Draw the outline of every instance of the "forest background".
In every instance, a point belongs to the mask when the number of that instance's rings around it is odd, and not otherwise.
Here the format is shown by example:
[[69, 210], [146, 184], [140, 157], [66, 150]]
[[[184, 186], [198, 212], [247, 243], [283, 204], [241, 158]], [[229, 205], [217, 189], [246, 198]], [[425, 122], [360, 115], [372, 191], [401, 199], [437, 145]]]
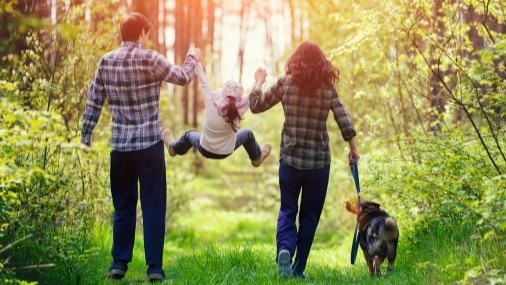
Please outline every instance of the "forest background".
[[[362, 158], [359, 165], [363, 197], [378, 201], [399, 222], [401, 237], [397, 269], [383, 284], [505, 284], [506, 208], [505, 204], [506, 176], [505, 136], [506, 110], [506, 43], [505, 2], [497, 0], [397, 0], [391, 1], [369, 0], [346, 1], [288, 0], [266, 1], [230, 0], [46, 0], [5, 0], [0, 3], [0, 219], [0, 284], [98, 284], [88, 276], [103, 274], [107, 267], [112, 209], [108, 184], [110, 115], [106, 107], [95, 131], [92, 153], [84, 154], [79, 147], [81, 120], [89, 86], [101, 55], [119, 45], [118, 19], [127, 11], [143, 12], [155, 24], [148, 47], [167, 55], [171, 62], [181, 64], [189, 46], [193, 44], [203, 50], [205, 68], [214, 87], [231, 78], [250, 87], [257, 65], [268, 69], [268, 84], [283, 73], [287, 57], [303, 39], [317, 42], [340, 71], [339, 94], [353, 117]], [[257, 115], [247, 114], [241, 125], [253, 129], [260, 143], [271, 142], [274, 148], [270, 158], [259, 168], [251, 168], [245, 152], [239, 150], [224, 161], [206, 160], [194, 152], [182, 157], [166, 158], [168, 183], [167, 240], [174, 248], [193, 250], [205, 245], [222, 245], [225, 252], [240, 244], [267, 245], [266, 255], [272, 254], [278, 198], [277, 174], [280, 130], [283, 123], [282, 109], [275, 107], [272, 111]], [[346, 251], [354, 228], [355, 218], [344, 210], [344, 202], [357, 196], [346, 158], [347, 150], [334, 121], [328, 118], [333, 160], [328, 196], [315, 241], [314, 254], [320, 249]], [[178, 134], [189, 128], [199, 128], [204, 107], [197, 81], [186, 87], [168, 86], [163, 90], [161, 104], [163, 124]], [[185, 278], [172, 271], [173, 283], [190, 284], [227, 283], [226, 278], [203, 281], [190, 273]], [[308, 268], [318, 284], [339, 284], [339, 277], [325, 275], [311, 264], [320, 262], [314, 257]], [[346, 258], [331, 262], [329, 268], [349, 263]], [[263, 283], [251, 276], [237, 282]], [[368, 275], [359, 255], [360, 276]], [[275, 277], [269, 277], [264, 284], [272, 284]], [[271, 257], [266, 263], [275, 264]]]

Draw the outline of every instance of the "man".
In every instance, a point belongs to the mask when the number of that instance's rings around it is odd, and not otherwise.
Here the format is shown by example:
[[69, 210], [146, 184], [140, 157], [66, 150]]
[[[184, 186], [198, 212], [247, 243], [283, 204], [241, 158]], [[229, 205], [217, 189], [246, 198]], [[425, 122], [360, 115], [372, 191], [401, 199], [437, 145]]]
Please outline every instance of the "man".
[[83, 119], [81, 143], [86, 152], [91, 146], [92, 134], [100, 115], [103, 104], [107, 100], [112, 116], [112, 126], [110, 162], [110, 182], [114, 210], [112, 256], [113, 260], [108, 271], [108, 277], [119, 280], [124, 277], [132, 257], [135, 236], [137, 199], [139, 194], [143, 214], [144, 246], [148, 277], [151, 282], [163, 280], [165, 276], [162, 267], [165, 226], [166, 202], [166, 180], [163, 135], [159, 106], [160, 90], [163, 81], [179, 85], [186, 85], [193, 80], [195, 66], [200, 57], [200, 50], [196, 48], [189, 48], [185, 61], [180, 67], [172, 64], [158, 52], [142, 48], [147, 42], [152, 25], [146, 17], [138, 13], [129, 13], [121, 23], [120, 29], [122, 42], [119, 48], [104, 55], [101, 59], [89, 92]]

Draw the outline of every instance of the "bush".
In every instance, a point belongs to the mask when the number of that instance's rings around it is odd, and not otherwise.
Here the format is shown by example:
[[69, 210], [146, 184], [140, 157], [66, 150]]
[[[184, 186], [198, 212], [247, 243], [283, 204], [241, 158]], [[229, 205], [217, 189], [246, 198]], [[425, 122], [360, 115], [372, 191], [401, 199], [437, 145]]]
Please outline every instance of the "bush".
[[[506, 207], [504, 203], [506, 188], [506, 175], [498, 175], [479, 142], [471, 139], [460, 131], [437, 135], [417, 135], [398, 139], [403, 148], [402, 156], [392, 151], [387, 158], [383, 155], [375, 156], [370, 163], [370, 170], [364, 184], [370, 194], [391, 205], [395, 209], [393, 213], [399, 220], [400, 224], [412, 224], [416, 228], [426, 228], [419, 225], [426, 223], [436, 223], [448, 229], [452, 229], [458, 232], [462, 228], [472, 227], [472, 237], [476, 239], [479, 249], [472, 253], [479, 255], [470, 271], [463, 278], [465, 283], [474, 278], [497, 278], [498, 272], [504, 274], [505, 260], [496, 257], [496, 252], [504, 252], [506, 244]], [[401, 157], [393, 161], [392, 157]]]
[[[24, 239], [0, 256], [1, 263], [4, 267], [0, 272], [0, 281], [4, 277], [11, 282], [20, 282], [16, 279], [38, 280], [41, 274], [51, 271], [61, 280], [61, 276], [71, 276], [80, 266], [81, 261], [95, 256], [95, 248], [88, 242], [91, 228], [102, 202], [107, 199], [107, 193], [100, 190], [108, 182], [107, 169], [102, 159], [97, 159], [97, 152], [85, 157], [79, 148], [79, 122], [85, 100], [85, 95], [101, 49], [108, 49], [116, 40], [107, 41], [107, 36], [101, 36], [101, 41], [91, 42], [94, 33], [111, 26], [111, 21], [104, 21], [94, 30], [90, 30], [88, 25], [84, 24], [79, 7], [72, 7], [62, 22], [52, 30], [43, 19], [38, 25], [33, 25], [28, 33], [15, 33], [18, 41], [24, 41], [26, 48], [19, 54], [2, 57], [3, 61], [0, 76], [0, 167], [1, 171], [0, 182], [0, 244], [9, 245]], [[97, 143], [97, 150], [106, 151], [107, 147]], [[16, 278], [12, 278], [12, 269], [16, 269]], [[51, 264], [55, 267], [47, 270], [47, 264]], [[111, 13], [110, 9], [101, 13]]]

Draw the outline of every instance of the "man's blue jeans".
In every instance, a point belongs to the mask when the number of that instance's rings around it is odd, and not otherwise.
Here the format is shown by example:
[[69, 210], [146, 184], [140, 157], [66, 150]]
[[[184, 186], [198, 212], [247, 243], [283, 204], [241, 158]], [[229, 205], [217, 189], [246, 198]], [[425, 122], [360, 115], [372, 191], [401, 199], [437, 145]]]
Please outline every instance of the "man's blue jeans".
[[166, 198], [166, 172], [164, 156], [164, 144], [162, 140], [145, 150], [127, 152], [112, 151], [110, 155], [111, 162], [110, 171], [111, 194], [114, 207], [112, 256], [114, 261], [111, 267], [126, 270], [127, 263], [131, 261], [134, 244], [137, 217], [136, 212], [139, 194], [143, 218], [144, 247], [146, 263], [150, 268], [161, 269], [162, 263], [165, 232]]

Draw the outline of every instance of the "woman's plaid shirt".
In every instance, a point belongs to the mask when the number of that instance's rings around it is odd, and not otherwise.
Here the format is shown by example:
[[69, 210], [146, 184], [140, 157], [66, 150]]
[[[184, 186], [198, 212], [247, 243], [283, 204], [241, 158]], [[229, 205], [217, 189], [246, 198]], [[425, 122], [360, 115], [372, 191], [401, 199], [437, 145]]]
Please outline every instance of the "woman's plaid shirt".
[[329, 137], [326, 125], [328, 116], [331, 110], [345, 141], [352, 139], [356, 134], [350, 115], [343, 105], [334, 87], [321, 88], [313, 91], [303, 91], [295, 84], [290, 76], [283, 76], [263, 94], [261, 90], [254, 89], [249, 96], [250, 100], [250, 108], [253, 113], [259, 113], [269, 109], [281, 101], [285, 117], [281, 135], [280, 159], [282, 162], [298, 169], [319, 169], [330, 164], [331, 158], [329, 143]]
[[171, 64], [166, 58], [156, 51], [144, 49], [137, 42], [122, 42], [119, 48], [104, 55], [101, 59], [94, 79], [89, 90], [88, 98], [83, 118], [83, 122], [81, 142], [90, 145], [92, 138], [92, 133], [99, 119], [104, 102], [107, 100], [112, 116], [111, 149], [119, 151], [132, 151], [145, 149], [163, 139], [162, 127], [159, 106], [161, 85], [163, 81], [180, 85], [186, 85], [194, 79], [194, 68], [196, 64], [195, 56], [189, 53], [181, 67]]

